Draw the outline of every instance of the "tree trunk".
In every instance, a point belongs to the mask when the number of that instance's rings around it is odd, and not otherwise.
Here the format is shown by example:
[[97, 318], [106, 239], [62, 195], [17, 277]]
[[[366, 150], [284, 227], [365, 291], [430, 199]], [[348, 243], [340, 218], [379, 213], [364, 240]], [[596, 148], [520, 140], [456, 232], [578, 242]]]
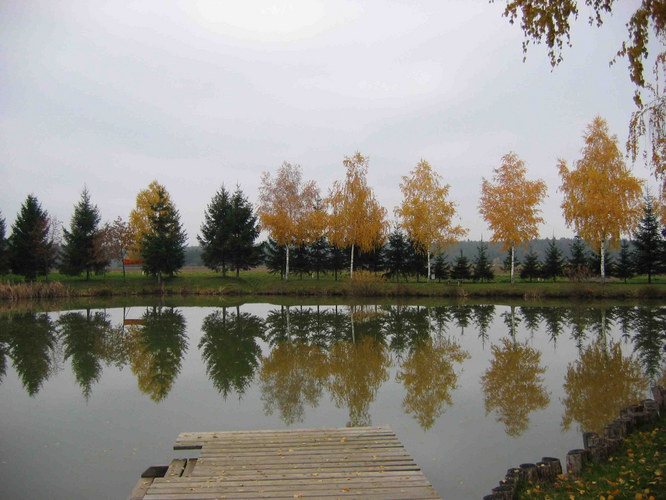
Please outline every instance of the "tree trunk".
[[605, 280], [605, 239], [602, 239], [600, 247], [600, 270], [601, 282], [603, 283]]
[[126, 271], [124, 259], [124, 256], [120, 256], [123, 258], [121, 258], [123, 274], [123, 281], [127, 280], [126, 279]]
[[514, 262], [515, 258], [514, 251], [514, 247], [512, 244], [511, 249], [511, 257], [510, 276], [510, 280], [511, 284], [514, 284]]
[[350, 263], [351, 261], [350, 268], [350, 280], [353, 279], [354, 259], [354, 244], [352, 244], [351, 249], [351, 254]]
[[289, 244], [287, 244], [286, 247], [286, 258], [285, 277], [285, 281], [288, 281], [289, 279]]
[[427, 280], [428, 282], [431, 278], [431, 265], [430, 252], [428, 249], [427, 256]]

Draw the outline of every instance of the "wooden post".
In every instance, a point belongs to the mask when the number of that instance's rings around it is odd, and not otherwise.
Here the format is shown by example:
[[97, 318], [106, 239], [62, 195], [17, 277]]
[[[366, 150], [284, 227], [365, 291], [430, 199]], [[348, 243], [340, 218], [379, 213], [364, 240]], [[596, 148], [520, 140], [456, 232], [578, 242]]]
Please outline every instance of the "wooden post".
[[533, 484], [537, 482], [538, 476], [537, 472], [536, 465], [532, 463], [525, 463], [520, 465], [520, 478], [523, 480]]
[[583, 449], [575, 449], [568, 452], [566, 458], [566, 462], [567, 472], [569, 475], [576, 476], [580, 475], [583, 469], [587, 462], [587, 451]]
[[586, 432], [584, 433], [583, 434], [583, 446], [586, 450], [587, 449], [591, 447], [591, 442], [593, 442], [599, 437], [597, 433], [591, 432]]
[[500, 485], [493, 488], [492, 493], [493, 495], [497, 495], [504, 500], [513, 500], [514, 491], [513, 487], [509, 485]]
[[549, 463], [541, 461], [536, 464], [537, 473], [539, 481], [545, 483], [552, 482], [555, 477], [555, 475], [552, 470]]
[[542, 462], [547, 463], [549, 464], [552, 471], [553, 471], [554, 477], [558, 476], [558, 475], [562, 474], [562, 466], [560, 461], [558, 458], [550, 457], [542, 457]]

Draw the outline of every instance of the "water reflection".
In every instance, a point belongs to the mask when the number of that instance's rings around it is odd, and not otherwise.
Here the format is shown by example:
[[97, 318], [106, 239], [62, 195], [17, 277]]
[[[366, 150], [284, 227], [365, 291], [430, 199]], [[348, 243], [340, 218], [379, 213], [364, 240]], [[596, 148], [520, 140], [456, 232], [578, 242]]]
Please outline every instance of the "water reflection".
[[562, 426], [567, 431], [574, 421], [578, 423], [582, 431], [601, 432], [606, 424], [616, 417], [620, 409], [640, 399], [642, 394], [647, 390], [648, 383], [638, 362], [631, 357], [623, 355], [620, 344], [601, 337], [583, 351], [579, 360], [568, 365], [564, 386], [566, 396], [563, 401], [564, 411]]
[[131, 348], [130, 360], [132, 371], [137, 377], [139, 390], [150, 396], [153, 401], [160, 402], [168, 395], [181, 368], [182, 361], [187, 349], [187, 338], [185, 332], [186, 323], [182, 313], [174, 308], [158, 306], [146, 309], [141, 319], [141, 324], [128, 326]]
[[263, 321], [255, 315], [241, 312], [237, 305], [235, 312], [228, 312], [226, 307], [207, 315], [203, 321], [201, 329], [203, 334], [198, 346], [201, 351], [208, 375], [216, 389], [220, 392], [225, 399], [234, 390], [240, 399], [254, 378], [254, 374], [260, 362], [261, 348], [257, 340], [262, 338], [263, 332]]

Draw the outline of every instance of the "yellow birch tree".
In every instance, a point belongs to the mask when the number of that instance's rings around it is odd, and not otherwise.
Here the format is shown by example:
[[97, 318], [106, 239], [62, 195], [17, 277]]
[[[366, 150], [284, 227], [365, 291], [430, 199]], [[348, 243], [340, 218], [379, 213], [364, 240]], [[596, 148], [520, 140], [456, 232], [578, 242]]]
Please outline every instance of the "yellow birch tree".
[[641, 203], [642, 184], [639, 179], [633, 176], [624, 161], [617, 144], [617, 136], [609, 136], [608, 126], [605, 120], [597, 116], [587, 128], [584, 137], [585, 145], [582, 150], [583, 157], [576, 162], [576, 168], [570, 172], [564, 160], [558, 159], [558, 166], [562, 184], [559, 189], [564, 195], [564, 201], [561, 205], [567, 226], [572, 227], [591, 247], [599, 249], [601, 261], [600, 267], [601, 279], [605, 280], [605, 252], [608, 245], [617, 247], [622, 233], [629, 233], [636, 225], [642, 213]]
[[466, 235], [467, 231], [459, 225], [454, 225], [452, 220], [455, 215], [455, 204], [447, 199], [450, 187], [448, 184], [442, 185], [441, 176], [434, 172], [427, 161], [421, 159], [414, 170], [410, 171], [410, 176], [403, 176], [400, 186], [403, 196], [403, 202], [395, 211], [396, 216], [402, 219], [400, 225], [415, 243], [418, 250], [427, 255], [427, 270], [428, 280], [431, 276], [431, 255], [434, 249], [444, 249]]
[[546, 185], [543, 180], [527, 181], [526, 176], [526, 168], [524, 163], [515, 152], [510, 152], [502, 157], [502, 166], [493, 170], [494, 174], [492, 182], [483, 178], [482, 185], [482, 193], [479, 205], [480, 212], [493, 233], [491, 243], [502, 243], [502, 251], [511, 250], [511, 283], [514, 283], [514, 275], [515, 247], [524, 244], [538, 237], [538, 225], [543, 222], [539, 207], [546, 195]]
[[262, 229], [267, 230], [272, 238], [281, 246], [285, 246], [286, 252], [286, 265], [285, 280], [289, 280], [289, 245], [306, 243], [318, 237], [312, 229], [315, 226], [322, 227], [321, 215], [322, 211], [317, 209], [317, 202], [319, 198], [319, 190], [314, 181], [303, 182], [301, 166], [284, 162], [273, 180], [269, 172], [263, 172], [259, 189], [259, 200], [258, 213]]
[[346, 169], [346, 178], [344, 182], [336, 181], [330, 191], [327, 202], [331, 210], [329, 218], [329, 238], [332, 243], [340, 247], [351, 246], [350, 271], [350, 278], [353, 279], [354, 259], [354, 250], [356, 246], [362, 251], [369, 251], [384, 241], [387, 227], [386, 210], [377, 202], [371, 189], [367, 184], [367, 173], [369, 159], [357, 152], [354, 156], [345, 158], [343, 163]]
[[149, 185], [147, 189], [142, 190], [137, 194], [136, 201], [136, 208], [131, 211], [129, 217], [129, 225], [131, 233], [131, 238], [134, 243], [134, 247], [131, 253], [133, 259], [138, 256], [138, 248], [143, 238], [143, 235], [149, 231], [150, 225], [150, 218], [154, 211], [153, 207], [160, 199], [160, 190], [163, 190], [163, 200], [167, 205], [171, 205], [171, 200], [167, 190], [154, 179]]

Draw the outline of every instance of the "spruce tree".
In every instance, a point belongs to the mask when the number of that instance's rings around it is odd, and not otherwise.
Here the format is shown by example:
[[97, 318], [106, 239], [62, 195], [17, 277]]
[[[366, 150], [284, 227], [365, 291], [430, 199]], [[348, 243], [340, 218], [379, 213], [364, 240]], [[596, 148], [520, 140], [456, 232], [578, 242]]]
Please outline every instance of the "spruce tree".
[[648, 283], [651, 283], [652, 276], [663, 271], [663, 251], [662, 249], [664, 242], [661, 232], [661, 225], [654, 210], [654, 200], [652, 196], [648, 195], [645, 199], [643, 207], [643, 216], [638, 224], [637, 229], [633, 234], [634, 238], [633, 242], [634, 246], [634, 261], [637, 274], [647, 274], [648, 278]]
[[337, 282], [338, 276], [338, 272], [348, 267], [348, 259], [349, 253], [348, 249], [339, 247], [333, 244], [329, 244], [329, 258], [327, 264], [327, 268], [334, 272], [334, 278]]
[[149, 230], [144, 234], [140, 243], [140, 254], [143, 259], [143, 270], [148, 274], [156, 277], [161, 285], [163, 273], [172, 277], [184, 264], [186, 235], [181, 226], [179, 213], [170, 201], [168, 194], [162, 186], [157, 187], [157, 201], [151, 205], [151, 212], [149, 216]]
[[63, 229], [64, 245], [61, 252], [59, 269], [63, 274], [75, 276], [86, 272], [86, 281], [90, 279], [91, 272], [101, 272], [108, 266], [109, 260], [104, 254], [102, 242], [103, 234], [99, 226], [101, 219], [97, 206], [91, 204], [90, 198], [87, 188], [84, 187], [79, 203], [75, 206], [70, 225], [70, 230]]
[[231, 258], [231, 249], [232, 227], [233, 222], [231, 196], [223, 185], [215, 194], [206, 209], [203, 223], [200, 230], [202, 235], [196, 236], [202, 250], [201, 257], [205, 266], [217, 272], [221, 271], [225, 277]]
[[435, 258], [434, 263], [433, 270], [436, 279], [440, 282], [443, 280], [448, 280], [451, 273], [451, 266], [446, 257], [443, 253], [439, 253]]
[[304, 274], [309, 273], [311, 268], [309, 244], [300, 244], [294, 246], [290, 253], [291, 257], [290, 262], [290, 269], [294, 274], [298, 274], [300, 279], [302, 279]]
[[408, 272], [415, 275], [417, 282], [420, 281], [420, 276], [427, 274], [427, 256], [420, 251], [415, 241], [408, 239], [408, 245], [407, 264]]
[[7, 245], [7, 240], [5, 234], [6, 231], [5, 220], [2, 216], [0, 211], [0, 275], [7, 274], [9, 269], [9, 259]]
[[590, 274], [589, 273], [586, 245], [583, 239], [577, 234], [570, 247], [570, 255], [567, 264], [568, 275], [575, 279], [581, 279]]
[[282, 245], [278, 245], [276, 241], [270, 238], [268, 240], [262, 243], [262, 249], [263, 260], [270, 273], [275, 274], [279, 273], [281, 278], [284, 276], [286, 268], [286, 247]]
[[249, 269], [257, 264], [259, 259], [259, 252], [254, 242], [259, 235], [259, 230], [256, 216], [254, 216], [252, 204], [248, 200], [243, 193], [239, 186], [231, 197], [231, 216], [232, 223], [231, 227], [230, 250], [230, 254], [231, 268], [236, 271], [236, 275], [238, 278], [240, 270], [245, 270]]
[[47, 275], [55, 261], [56, 251], [53, 243], [50, 239], [50, 232], [48, 212], [42, 209], [40, 204], [35, 196], [29, 194], [20, 210], [12, 229], [12, 233], [9, 240], [9, 250], [10, 266], [13, 273], [24, 275], [27, 280], [32, 281], [39, 275]]
[[407, 279], [409, 248], [409, 244], [403, 231], [396, 225], [394, 229], [390, 234], [384, 250], [384, 266], [386, 270], [386, 276], [390, 279], [395, 278], [396, 281], [399, 281], [401, 277]]
[[455, 258], [452, 270], [451, 271], [451, 278], [457, 280], [464, 280], [472, 278], [469, 260], [463, 254], [462, 250], [460, 250], [460, 255]]
[[534, 278], [538, 278], [541, 274], [541, 263], [538, 256], [534, 250], [530, 247], [527, 253], [524, 258], [525, 260], [521, 268], [520, 275], [520, 279], [529, 279], [531, 283]]
[[477, 254], [474, 259], [473, 268], [473, 276], [474, 281], [479, 281], [483, 282], [485, 280], [490, 281], [494, 279], [494, 273], [487, 254], [488, 245], [482, 241], [481, 241], [477, 247]]
[[316, 272], [316, 279], [318, 280], [320, 276], [320, 273], [325, 271], [330, 257], [330, 247], [325, 237], [320, 237], [313, 242], [309, 247], [310, 253], [310, 260], [312, 271]]
[[[509, 250], [506, 255], [503, 261], [502, 269], [506, 272], [510, 272], [511, 270], [511, 251]], [[520, 262], [516, 255], [515, 251], [514, 254], [514, 269], [518, 267], [520, 264]]]
[[557, 276], [563, 276], [564, 272], [564, 261], [562, 253], [556, 244], [555, 238], [554, 237], [549, 241], [545, 256], [545, 259], [541, 270], [543, 278], [548, 279], [552, 279], [555, 283]]
[[619, 258], [614, 270], [614, 276], [621, 279], [626, 283], [628, 279], [633, 277], [635, 272], [635, 268], [630, 244], [627, 240], [623, 240], [620, 247]]

